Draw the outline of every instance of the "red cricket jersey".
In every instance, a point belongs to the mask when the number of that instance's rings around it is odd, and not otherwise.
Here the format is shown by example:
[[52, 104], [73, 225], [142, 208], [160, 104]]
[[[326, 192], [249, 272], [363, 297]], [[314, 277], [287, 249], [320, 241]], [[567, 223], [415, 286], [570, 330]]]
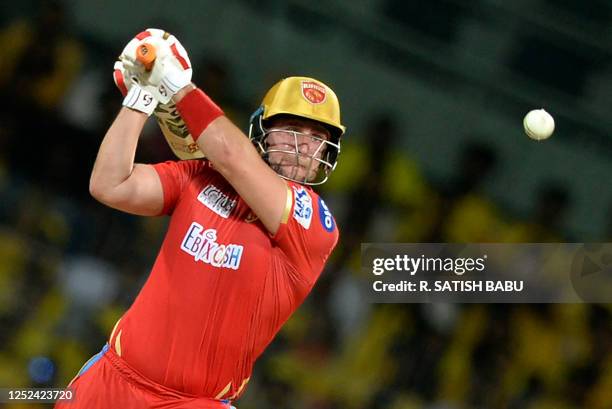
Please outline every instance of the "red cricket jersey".
[[132, 367], [151, 380], [167, 387], [195, 395], [218, 399], [235, 399], [242, 393], [251, 373], [254, 362], [311, 290], [338, 239], [336, 224], [324, 201], [312, 190], [296, 183], [287, 182], [289, 191], [285, 219], [273, 238], [227, 181], [205, 159], [162, 163], [154, 166], [160, 177], [164, 193], [164, 214], [171, 215], [168, 231], [149, 277], [133, 304], [114, 328], [109, 341], [111, 347]]

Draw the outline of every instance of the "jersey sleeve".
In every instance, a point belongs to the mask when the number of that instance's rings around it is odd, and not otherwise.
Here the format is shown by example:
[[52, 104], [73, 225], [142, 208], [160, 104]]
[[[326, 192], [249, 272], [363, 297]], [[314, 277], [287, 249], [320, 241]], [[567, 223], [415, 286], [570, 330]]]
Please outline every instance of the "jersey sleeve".
[[288, 196], [286, 213], [277, 232], [273, 237], [273, 240], [304, 281], [311, 285], [317, 280], [327, 260], [337, 243], [339, 234], [334, 218], [323, 200], [311, 190], [300, 185], [288, 182]]
[[184, 160], [182, 161], [168, 161], [152, 165], [158, 174], [161, 182], [164, 198], [164, 204], [161, 214], [171, 215], [178, 202], [182, 192], [194, 176], [202, 167], [202, 160]]

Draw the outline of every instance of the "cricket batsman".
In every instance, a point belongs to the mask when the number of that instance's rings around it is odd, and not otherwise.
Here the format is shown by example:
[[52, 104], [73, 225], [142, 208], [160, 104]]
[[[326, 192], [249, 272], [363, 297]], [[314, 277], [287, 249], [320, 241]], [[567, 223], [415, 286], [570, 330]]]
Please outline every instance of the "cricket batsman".
[[[305, 77], [283, 78], [267, 92], [260, 107], [251, 115], [249, 137], [225, 117], [223, 111], [200, 89], [191, 82], [191, 67], [187, 53], [175, 37], [156, 29], [146, 29], [129, 42], [115, 66], [114, 80], [125, 93], [124, 104], [102, 141], [90, 179], [90, 194], [103, 204], [128, 213], [145, 216], [170, 215], [169, 228], [148, 278], [132, 305], [114, 327], [104, 348], [84, 365], [70, 385], [74, 393], [74, 401], [57, 403], [56, 408], [118, 409], [163, 408], [227, 409], [246, 389], [255, 362], [280, 329], [311, 291], [339, 237], [335, 221], [325, 203], [309, 186], [323, 183], [336, 165], [345, 126], [341, 125], [339, 102], [334, 92], [320, 81]], [[138, 140], [146, 120], [158, 104], [174, 103], [204, 159], [172, 161], [150, 165], [133, 163]], [[142, 60], [143, 54], [155, 52], [154, 62]]]

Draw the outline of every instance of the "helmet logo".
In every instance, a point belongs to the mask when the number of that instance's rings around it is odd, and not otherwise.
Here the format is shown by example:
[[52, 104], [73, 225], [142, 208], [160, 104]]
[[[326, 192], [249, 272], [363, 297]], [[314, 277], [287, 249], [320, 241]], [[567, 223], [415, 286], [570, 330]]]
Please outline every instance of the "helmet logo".
[[326, 96], [326, 88], [318, 83], [311, 81], [301, 81], [301, 88], [302, 96], [308, 101], [313, 104], [320, 104], [325, 102]]

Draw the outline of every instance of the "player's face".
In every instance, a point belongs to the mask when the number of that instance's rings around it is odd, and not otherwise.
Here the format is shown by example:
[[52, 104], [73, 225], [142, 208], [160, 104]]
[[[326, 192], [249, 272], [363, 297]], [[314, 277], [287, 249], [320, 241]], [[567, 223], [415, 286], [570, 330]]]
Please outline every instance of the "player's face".
[[321, 159], [326, 149], [326, 142], [330, 137], [330, 132], [318, 122], [302, 118], [280, 117], [271, 119], [267, 129], [268, 136], [266, 141], [268, 146], [268, 163], [278, 173], [293, 180], [308, 181], [315, 179], [320, 163], [315, 159]]

